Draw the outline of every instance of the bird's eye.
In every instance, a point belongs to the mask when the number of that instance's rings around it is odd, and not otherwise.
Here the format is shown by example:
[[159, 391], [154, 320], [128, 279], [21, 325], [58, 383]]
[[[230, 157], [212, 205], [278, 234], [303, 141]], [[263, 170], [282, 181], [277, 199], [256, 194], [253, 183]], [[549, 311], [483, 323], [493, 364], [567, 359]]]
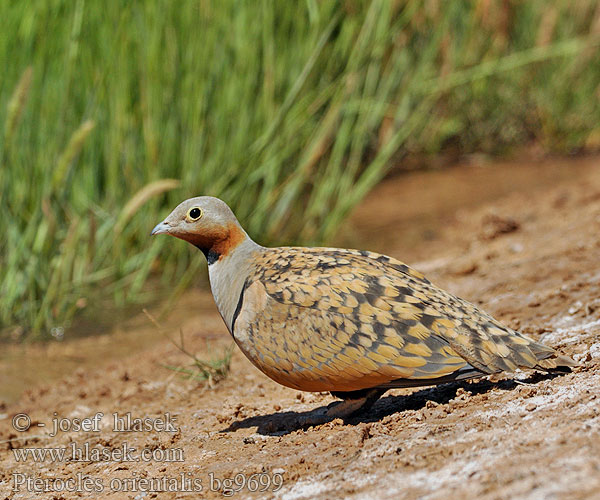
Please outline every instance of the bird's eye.
[[194, 207], [189, 210], [189, 211], [187, 215], [188, 219], [192, 221], [196, 221], [202, 217], [203, 213], [202, 209], [198, 207]]

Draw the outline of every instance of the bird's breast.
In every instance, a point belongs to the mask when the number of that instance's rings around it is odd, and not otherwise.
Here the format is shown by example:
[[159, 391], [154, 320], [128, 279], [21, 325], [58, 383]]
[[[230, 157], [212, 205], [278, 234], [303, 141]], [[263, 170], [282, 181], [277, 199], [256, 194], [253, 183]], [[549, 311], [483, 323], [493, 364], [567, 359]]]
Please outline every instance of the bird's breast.
[[212, 292], [217, 308], [225, 323], [229, 331], [233, 334], [233, 322], [236, 309], [241, 298], [244, 286], [244, 277], [239, 273], [237, 273], [222, 261], [218, 260], [209, 266], [209, 278]]

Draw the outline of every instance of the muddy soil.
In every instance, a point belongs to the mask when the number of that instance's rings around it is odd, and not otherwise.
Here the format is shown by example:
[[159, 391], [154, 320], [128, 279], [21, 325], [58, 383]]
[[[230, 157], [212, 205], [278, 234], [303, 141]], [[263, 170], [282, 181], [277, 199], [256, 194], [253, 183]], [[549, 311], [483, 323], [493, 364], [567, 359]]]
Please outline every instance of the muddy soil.
[[[190, 359], [165, 338], [142, 314], [114, 333], [66, 342], [58, 346], [21, 348], [0, 359], [1, 383], [19, 388], [24, 377], [30, 387], [19, 396], [3, 387], [5, 402], [0, 411], [0, 498], [115, 498], [233, 498], [469, 499], [581, 499], [600, 498], [600, 158], [524, 165], [464, 166], [438, 172], [412, 174], [387, 180], [358, 208], [339, 237], [339, 243], [384, 252], [411, 264], [441, 286], [481, 306], [506, 324], [559, 349], [582, 363], [570, 374], [552, 377], [528, 373], [422, 389], [390, 391], [366, 414], [347, 421], [337, 420], [316, 427], [299, 428], [298, 417], [336, 401], [329, 394], [302, 393], [279, 386], [262, 375], [236, 349], [228, 378], [214, 385], [185, 379], [165, 366], [189, 366]], [[221, 352], [232, 343], [206, 291], [194, 290], [180, 300], [162, 326], [175, 340], [181, 327], [187, 349], [206, 359]], [[88, 419], [85, 429], [52, 432], [54, 419]], [[33, 457], [34, 450], [67, 447], [66, 457]], [[60, 369], [47, 371], [43, 361], [49, 358]], [[136, 418], [149, 418], [137, 433]], [[118, 420], [114, 430], [113, 413], [132, 421]], [[112, 455], [93, 456], [101, 449]]]

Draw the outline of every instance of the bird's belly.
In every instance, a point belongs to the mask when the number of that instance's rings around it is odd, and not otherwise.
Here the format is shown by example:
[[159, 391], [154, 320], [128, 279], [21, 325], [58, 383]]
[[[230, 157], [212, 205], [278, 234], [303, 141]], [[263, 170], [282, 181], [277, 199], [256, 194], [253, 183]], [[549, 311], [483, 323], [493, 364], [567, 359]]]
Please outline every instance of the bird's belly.
[[256, 367], [273, 380], [283, 385], [297, 390], [318, 392], [323, 391], [352, 391], [370, 388], [401, 378], [409, 378], [412, 373], [411, 369], [397, 366], [376, 364], [363, 352], [347, 354], [340, 353], [334, 355], [315, 344], [311, 345], [306, 343], [297, 346], [287, 334], [285, 343], [278, 342], [273, 337], [265, 338], [254, 335], [247, 331], [237, 329], [234, 335], [235, 341], [245, 355]]
[[[432, 350], [417, 337], [403, 334], [399, 329], [388, 327], [375, 329], [377, 318], [372, 315], [347, 315], [334, 311], [279, 302], [268, 295], [260, 282], [255, 282], [245, 290], [240, 312], [234, 323], [233, 332], [234, 339], [250, 361], [269, 377], [286, 386], [305, 391], [352, 391], [376, 387], [400, 379], [423, 379], [440, 377], [466, 366], [466, 362], [443, 343], [437, 344], [428, 336]], [[390, 325], [393, 318], [387, 318]]]

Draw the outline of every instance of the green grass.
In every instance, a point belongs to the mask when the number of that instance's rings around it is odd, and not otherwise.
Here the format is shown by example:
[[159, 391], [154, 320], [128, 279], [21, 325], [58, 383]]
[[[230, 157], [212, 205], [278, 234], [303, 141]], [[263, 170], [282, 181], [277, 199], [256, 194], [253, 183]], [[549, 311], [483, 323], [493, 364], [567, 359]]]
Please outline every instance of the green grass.
[[219, 382], [227, 377], [230, 371], [231, 362], [235, 345], [236, 344], [232, 343], [220, 352], [215, 351], [206, 339], [203, 352], [211, 354], [211, 358], [207, 360], [199, 358], [185, 346], [183, 330], [179, 330], [179, 343], [170, 337], [169, 333], [163, 328], [155, 317], [145, 309], [142, 309], [144, 313], [157, 329], [161, 333], [182, 353], [186, 355], [191, 361], [187, 366], [161, 364], [162, 367], [178, 373], [183, 379], [192, 379], [198, 381], [206, 381], [209, 387], [213, 387]]
[[600, 66], [599, 61], [600, 9], [595, 1], [466, 2], [420, 1], [216, 1], [144, 2], [84, 0], [42, 0], [35, 2], [0, 2], [0, 66], [0, 330], [13, 333], [16, 328], [44, 338], [54, 326], [67, 326], [81, 308], [97, 309], [108, 302], [116, 306], [145, 302], [152, 296], [147, 283], [152, 273], [162, 273], [161, 289], [180, 291], [196, 280], [203, 260], [180, 242], [149, 238], [148, 232], [181, 200], [200, 193], [219, 196], [229, 202], [251, 234], [261, 243], [322, 243], [331, 238], [346, 215], [405, 154], [434, 154], [451, 143], [463, 151], [503, 152], [516, 145], [535, 141], [548, 151], [566, 153], [598, 145], [600, 129]]
[[[212, 358], [208, 360], [202, 360], [192, 353], [183, 351], [189, 357], [193, 360], [189, 366], [161, 365], [165, 368], [175, 372], [185, 379], [192, 379], [198, 381], [206, 381], [211, 388], [229, 375], [231, 360], [233, 353], [234, 343], [221, 353], [213, 354]], [[213, 352], [212, 348], [207, 345], [204, 350], [206, 352]]]

